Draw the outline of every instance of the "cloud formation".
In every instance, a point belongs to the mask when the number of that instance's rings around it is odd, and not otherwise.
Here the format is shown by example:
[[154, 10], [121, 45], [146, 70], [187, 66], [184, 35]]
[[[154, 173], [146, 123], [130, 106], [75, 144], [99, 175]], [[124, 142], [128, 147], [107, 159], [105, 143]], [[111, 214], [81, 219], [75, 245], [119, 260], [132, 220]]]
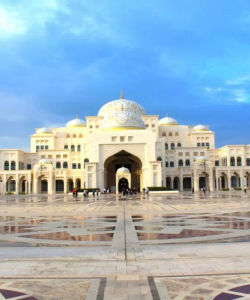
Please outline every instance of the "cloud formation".
[[[250, 32], [249, 19], [250, 3], [243, 0], [227, 2], [227, 0], [215, 1], [178, 0], [172, 1], [159, 0], [156, 4], [154, 0], [122, 1], [113, 0], [105, 1], [51, 0], [16, 0], [8, 1], [0, 0], [0, 105], [0, 125], [6, 124], [5, 135], [11, 139], [0, 139], [0, 147], [12, 146], [16, 137], [16, 146], [28, 146], [28, 136], [37, 127], [53, 124], [64, 124], [78, 113], [82, 117], [96, 114], [101, 105], [119, 96], [120, 89], [123, 88], [125, 96], [141, 103], [148, 113], [164, 115], [168, 113], [184, 124], [206, 123], [217, 132], [219, 145], [226, 143], [249, 143], [250, 137], [249, 131], [250, 77], [249, 71], [250, 67]], [[26, 141], [20, 143], [20, 135]], [[20, 128], [17, 135], [16, 127]]]

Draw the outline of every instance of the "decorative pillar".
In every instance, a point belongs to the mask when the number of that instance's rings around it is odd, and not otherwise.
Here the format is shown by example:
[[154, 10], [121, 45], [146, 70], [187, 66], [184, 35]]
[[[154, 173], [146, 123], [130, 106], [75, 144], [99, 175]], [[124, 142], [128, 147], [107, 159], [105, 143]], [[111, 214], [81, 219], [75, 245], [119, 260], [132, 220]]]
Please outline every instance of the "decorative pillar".
[[67, 185], [67, 178], [68, 177], [64, 176], [64, 193], [65, 195], [68, 191], [68, 187], [67, 189], [68, 186]]
[[214, 185], [213, 174], [212, 169], [209, 173], [209, 191], [212, 192], [214, 191]]
[[228, 171], [228, 177], [227, 175], [228, 179], [228, 188], [230, 191], [232, 187], [231, 186], [231, 180], [230, 171]]
[[180, 175], [180, 191], [183, 192], [183, 175]]
[[199, 190], [199, 177], [197, 171], [198, 170], [194, 170], [194, 192], [198, 192]]
[[18, 175], [16, 175], [16, 182], [15, 187], [16, 191], [15, 189], [15, 194], [19, 194], [19, 186], [20, 184]]
[[33, 190], [34, 194], [38, 194], [38, 179], [36, 178], [36, 174], [34, 174], [33, 185]]

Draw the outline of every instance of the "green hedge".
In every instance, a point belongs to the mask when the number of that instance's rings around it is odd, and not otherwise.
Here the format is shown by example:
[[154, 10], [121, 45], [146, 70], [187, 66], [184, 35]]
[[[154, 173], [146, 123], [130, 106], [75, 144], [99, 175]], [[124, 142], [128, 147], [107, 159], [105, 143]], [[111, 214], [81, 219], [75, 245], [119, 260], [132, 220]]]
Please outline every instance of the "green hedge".
[[167, 191], [172, 190], [170, 188], [166, 187], [148, 187], [149, 191]]
[[239, 187], [235, 187], [234, 190], [241, 190], [243, 189]]

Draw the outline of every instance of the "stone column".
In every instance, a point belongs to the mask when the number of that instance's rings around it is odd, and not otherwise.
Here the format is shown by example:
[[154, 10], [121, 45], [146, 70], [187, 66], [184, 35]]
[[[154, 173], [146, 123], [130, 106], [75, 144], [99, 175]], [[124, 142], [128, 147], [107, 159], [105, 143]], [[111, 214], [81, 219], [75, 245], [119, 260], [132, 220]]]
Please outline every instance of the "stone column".
[[228, 179], [228, 189], [231, 190], [232, 189], [231, 184], [231, 178], [230, 171], [228, 171], [228, 177], [227, 175]]
[[210, 192], [213, 192], [214, 190], [214, 186], [213, 173], [214, 172], [210, 171], [209, 176], [209, 188]]
[[20, 177], [16, 176], [16, 183], [15, 190], [16, 188], [15, 193], [15, 194], [19, 194], [19, 184], [20, 186], [19, 178]]
[[68, 177], [64, 176], [64, 193], [65, 195], [68, 191], [67, 178]]
[[180, 178], [180, 191], [183, 192], [183, 176], [181, 173]]
[[198, 192], [199, 190], [199, 178], [197, 170], [194, 170], [194, 192]]
[[33, 185], [33, 192], [34, 194], [38, 194], [38, 179], [36, 178], [36, 174], [34, 174]]
[[3, 180], [3, 193], [4, 195], [7, 191], [6, 187], [7, 183], [6, 173], [5, 175], [4, 173]]

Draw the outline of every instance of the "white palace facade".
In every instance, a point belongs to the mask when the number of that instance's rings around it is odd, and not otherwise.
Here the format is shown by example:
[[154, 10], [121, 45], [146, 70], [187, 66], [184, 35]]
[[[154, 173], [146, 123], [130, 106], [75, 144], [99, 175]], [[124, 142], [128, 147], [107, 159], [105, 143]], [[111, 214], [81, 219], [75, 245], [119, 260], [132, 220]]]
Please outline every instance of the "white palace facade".
[[140, 105], [133, 101], [127, 100], [121, 95], [120, 99], [106, 103], [99, 111], [97, 116], [87, 116], [86, 121], [77, 118], [68, 122], [65, 127], [55, 128], [39, 128], [31, 137], [31, 145], [30, 152], [26, 152], [16, 149], [0, 149], [0, 193], [22, 193], [33, 194], [46, 193], [50, 194], [59, 193], [69, 193], [73, 188], [82, 189], [98, 188], [101, 190], [109, 188], [113, 192], [118, 191], [127, 186], [142, 191], [143, 188], [152, 187], [163, 187], [183, 191], [187, 190], [196, 192], [204, 186], [210, 191], [250, 187], [250, 145], [229, 145], [216, 149], [214, 132], [204, 125], [191, 126], [178, 124], [176, 120], [167, 116], [161, 119], [156, 115], [148, 115]]

